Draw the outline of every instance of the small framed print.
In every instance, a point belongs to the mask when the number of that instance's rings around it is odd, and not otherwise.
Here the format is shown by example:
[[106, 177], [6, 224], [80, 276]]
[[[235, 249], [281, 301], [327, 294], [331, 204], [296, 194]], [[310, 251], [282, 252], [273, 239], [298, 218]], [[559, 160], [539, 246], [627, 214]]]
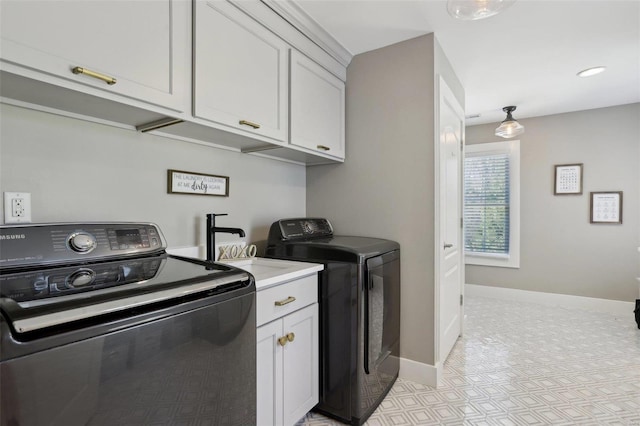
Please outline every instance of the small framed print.
[[583, 164], [573, 164], [555, 165], [555, 174], [554, 195], [578, 195], [582, 194], [582, 186]]
[[221, 196], [225, 197], [229, 196], [229, 177], [176, 170], [168, 170], [167, 193], [174, 193], [200, 195]]
[[600, 223], [605, 224], [622, 224], [623, 191], [612, 191], [608, 192], [590, 192], [590, 223], [596, 224]]

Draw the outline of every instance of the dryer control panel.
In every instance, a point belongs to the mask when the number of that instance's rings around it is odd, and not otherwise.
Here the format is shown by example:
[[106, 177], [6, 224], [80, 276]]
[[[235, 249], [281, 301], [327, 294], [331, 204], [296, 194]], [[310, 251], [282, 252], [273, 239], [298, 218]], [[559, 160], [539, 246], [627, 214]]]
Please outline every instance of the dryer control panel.
[[319, 218], [296, 218], [294, 219], [283, 219], [272, 224], [269, 235], [269, 241], [274, 237], [278, 240], [282, 241], [321, 238], [328, 238], [333, 236], [333, 230], [331, 224], [327, 219]]

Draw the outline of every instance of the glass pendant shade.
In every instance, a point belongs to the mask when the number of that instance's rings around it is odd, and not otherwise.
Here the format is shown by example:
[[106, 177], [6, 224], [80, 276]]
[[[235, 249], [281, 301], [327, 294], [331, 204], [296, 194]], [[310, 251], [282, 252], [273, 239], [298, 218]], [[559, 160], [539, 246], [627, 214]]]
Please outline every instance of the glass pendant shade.
[[500, 126], [495, 129], [495, 135], [505, 138], [510, 138], [524, 133], [524, 126], [514, 119], [511, 114], [516, 108], [515, 106], [511, 106], [507, 107], [503, 107], [503, 111], [507, 113], [507, 116], [505, 120], [501, 122]]
[[464, 20], [477, 20], [487, 18], [496, 15], [513, 4], [517, 0], [448, 0], [447, 5], [447, 9], [450, 15], [457, 19]]

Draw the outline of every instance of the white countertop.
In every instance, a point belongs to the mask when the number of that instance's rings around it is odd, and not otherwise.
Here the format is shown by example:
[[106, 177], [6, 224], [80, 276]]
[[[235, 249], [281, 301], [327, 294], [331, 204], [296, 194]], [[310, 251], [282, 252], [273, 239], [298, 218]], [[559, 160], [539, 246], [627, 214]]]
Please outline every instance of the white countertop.
[[256, 257], [247, 259], [238, 259], [218, 261], [218, 263], [228, 264], [239, 268], [251, 273], [255, 278], [257, 291], [292, 280], [314, 274], [324, 269], [324, 265], [321, 264]]

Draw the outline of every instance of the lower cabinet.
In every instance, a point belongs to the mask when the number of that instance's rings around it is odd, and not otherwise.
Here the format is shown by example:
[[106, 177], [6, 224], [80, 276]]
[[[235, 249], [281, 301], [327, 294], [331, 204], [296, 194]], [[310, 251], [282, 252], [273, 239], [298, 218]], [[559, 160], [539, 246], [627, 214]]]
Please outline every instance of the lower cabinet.
[[319, 382], [318, 304], [314, 303], [267, 323], [257, 328], [257, 426], [292, 426], [317, 404], [319, 397]]

